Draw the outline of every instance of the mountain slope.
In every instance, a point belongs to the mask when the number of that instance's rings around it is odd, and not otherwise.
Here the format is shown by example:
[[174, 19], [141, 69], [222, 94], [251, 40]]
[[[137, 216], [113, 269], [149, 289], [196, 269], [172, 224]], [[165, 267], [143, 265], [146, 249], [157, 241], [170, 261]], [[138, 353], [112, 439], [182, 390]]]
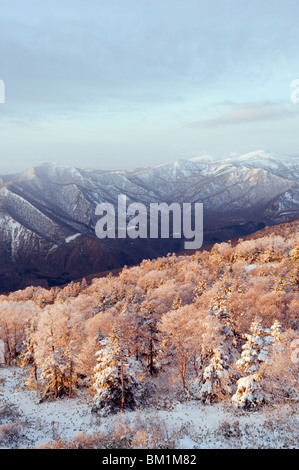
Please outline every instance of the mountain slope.
[[204, 242], [219, 241], [244, 235], [260, 228], [294, 219], [299, 217], [299, 164], [297, 159], [285, 159], [260, 151], [240, 156], [231, 156], [227, 159], [216, 161], [209, 157], [178, 161], [149, 168], [118, 171], [83, 170], [52, 163], [47, 163], [17, 174], [0, 176], [0, 292], [22, 288], [29, 284], [55, 285], [90, 274], [137, 263], [146, 258], [151, 258], [182, 249], [182, 240], [176, 239], [109, 239], [99, 240], [95, 234], [95, 225], [99, 218], [95, 214], [95, 206], [102, 201], [117, 205], [118, 194], [126, 194], [128, 203], [141, 202], [147, 206], [153, 202], [179, 203], [190, 202], [204, 202]]

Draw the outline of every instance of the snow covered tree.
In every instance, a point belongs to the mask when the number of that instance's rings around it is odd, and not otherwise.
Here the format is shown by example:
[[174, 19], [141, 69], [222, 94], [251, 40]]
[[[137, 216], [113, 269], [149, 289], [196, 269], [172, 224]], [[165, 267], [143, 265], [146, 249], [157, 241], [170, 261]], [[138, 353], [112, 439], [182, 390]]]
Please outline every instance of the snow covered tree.
[[228, 356], [226, 356], [220, 348], [213, 352], [213, 355], [210, 360], [207, 366], [203, 369], [202, 378], [202, 382], [201, 386], [199, 390], [199, 395], [202, 401], [206, 403], [214, 402], [219, 400], [223, 397], [229, 393], [229, 383], [228, 360]]
[[[234, 336], [229, 326], [223, 323], [220, 318], [212, 314], [205, 322], [206, 331], [203, 336], [201, 355], [198, 359], [198, 363], [202, 372], [201, 379], [198, 384], [197, 394], [203, 402], [208, 403], [220, 401], [224, 397], [230, 394], [231, 390], [231, 382], [232, 364], [235, 358], [236, 351], [234, 345]], [[222, 318], [227, 319], [226, 315]]]
[[20, 366], [25, 367], [29, 365], [31, 366], [31, 372], [29, 378], [26, 383], [29, 387], [33, 387], [38, 383], [36, 357], [35, 352], [37, 347], [36, 334], [37, 328], [37, 324], [36, 320], [32, 320], [30, 324], [25, 331], [26, 336], [23, 342], [23, 349], [20, 355]]
[[124, 345], [123, 337], [118, 326], [115, 326], [109, 336], [101, 341], [99, 350], [96, 354], [97, 360], [97, 364], [94, 370], [94, 382], [93, 386], [96, 393], [92, 410], [94, 413], [107, 412], [112, 413], [120, 410], [133, 409], [139, 404], [143, 389], [143, 371], [140, 362], [129, 357]]
[[269, 349], [274, 340], [273, 336], [271, 334], [271, 329], [262, 327], [262, 320], [258, 318], [252, 322], [251, 326], [251, 330], [252, 334], [245, 334], [246, 342], [242, 347], [243, 351], [241, 355], [241, 358], [237, 361], [237, 365], [240, 369], [242, 371], [249, 374], [257, 372], [259, 369], [259, 364], [267, 359], [269, 353]]
[[276, 319], [271, 328], [267, 328], [263, 327], [261, 319], [257, 318], [251, 325], [251, 330], [252, 334], [246, 334], [247, 341], [243, 346], [243, 351], [240, 358], [236, 364], [243, 373], [249, 373], [249, 375], [238, 380], [236, 393], [232, 396], [232, 402], [238, 406], [247, 409], [252, 409], [257, 407], [265, 402], [265, 396], [262, 384], [264, 374], [261, 373], [261, 365], [266, 362], [270, 365], [270, 358], [273, 342], [279, 340], [282, 330], [280, 323]]
[[210, 305], [209, 313], [210, 313], [223, 320], [229, 318], [229, 313], [227, 304], [228, 298], [228, 297], [227, 293], [223, 292], [223, 290], [219, 289], [216, 293], [216, 294], [212, 299]]
[[72, 394], [74, 381], [77, 381], [77, 374], [80, 370], [80, 364], [79, 360], [80, 350], [80, 346], [83, 342], [84, 338], [84, 328], [81, 317], [79, 312], [72, 310], [68, 304], [58, 304], [50, 307], [46, 307], [39, 319], [38, 326], [35, 336], [37, 344], [35, 351], [36, 364], [39, 370], [39, 378], [43, 386], [43, 394], [42, 401], [51, 397], [58, 398], [67, 394], [70, 398]]
[[234, 332], [232, 328], [232, 321], [228, 305], [229, 297], [230, 293], [228, 289], [222, 288], [216, 291], [209, 304], [209, 314], [204, 322], [205, 328], [201, 341], [201, 351], [200, 355], [197, 359], [197, 363], [201, 372], [201, 379], [196, 379], [193, 385], [193, 389], [197, 387], [196, 395], [205, 403], [215, 402], [220, 400], [231, 392], [231, 378], [232, 372], [231, 368], [236, 356], [236, 340]]
[[242, 378], [238, 380], [238, 387], [236, 392], [232, 398], [232, 402], [237, 406], [246, 410], [250, 410], [255, 409], [259, 407], [264, 404], [265, 400], [264, 394], [261, 387], [261, 373], [254, 373]]
[[200, 326], [200, 322], [198, 322], [198, 310], [193, 304], [187, 305], [178, 310], [173, 310], [163, 315], [159, 324], [159, 328], [163, 335], [163, 348], [165, 353], [168, 357], [172, 367], [177, 366], [184, 393], [189, 396], [188, 386], [186, 380], [186, 374], [193, 357], [197, 355], [199, 347], [197, 339], [197, 331]]
[[299, 340], [297, 331], [290, 329], [283, 332], [280, 332], [270, 352], [270, 356], [268, 361], [261, 365], [262, 383], [265, 394], [269, 399], [273, 400], [273, 398], [287, 400], [287, 399], [298, 400], [299, 396]]
[[275, 320], [271, 327], [270, 326], [271, 334], [276, 342], [277, 341], [280, 339], [281, 335], [283, 332], [284, 331], [281, 325], [278, 321], [279, 320]]
[[151, 301], [143, 301], [140, 313], [140, 334], [141, 350], [146, 357], [148, 371], [150, 375], [154, 375], [158, 372], [159, 366], [157, 362], [158, 345], [159, 341], [158, 336], [157, 319], [155, 315], [154, 309]]

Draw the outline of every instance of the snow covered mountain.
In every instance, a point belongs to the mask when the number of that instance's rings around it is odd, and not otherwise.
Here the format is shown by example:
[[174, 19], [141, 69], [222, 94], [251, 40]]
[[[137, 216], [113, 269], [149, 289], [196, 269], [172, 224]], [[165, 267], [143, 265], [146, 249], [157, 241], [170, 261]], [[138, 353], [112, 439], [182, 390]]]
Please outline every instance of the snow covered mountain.
[[204, 206], [204, 242], [220, 241], [250, 233], [266, 225], [271, 225], [299, 218], [299, 162], [297, 158], [286, 159], [261, 151], [239, 156], [233, 155], [218, 161], [208, 155], [190, 160], [181, 160], [149, 168], [115, 171], [84, 170], [51, 163], [47, 163], [17, 174], [0, 176], [0, 291], [4, 292], [35, 284], [47, 286], [64, 283], [73, 279], [139, 262], [145, 258], [151, 258], [182, 249], [182, 240], [176, 239], [114, 239], [99, 240], [95, 234], [95, 225], [98, 219], [95, 213], [95, 206], [101, 202], [109, 202], [116, 205], [118, 194], [126, 194], [128, 203], [140, 202], [146, 205], [153, 202], [179, 203], [188, 202], [202, 202]]

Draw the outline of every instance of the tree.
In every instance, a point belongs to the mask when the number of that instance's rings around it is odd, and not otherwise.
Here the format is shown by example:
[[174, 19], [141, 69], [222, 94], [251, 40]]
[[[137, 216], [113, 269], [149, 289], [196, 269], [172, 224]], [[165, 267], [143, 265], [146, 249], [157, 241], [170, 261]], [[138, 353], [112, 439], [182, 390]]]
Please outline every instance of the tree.
[[270, 357], [273, 350], [273, 342], [279, 340], [282, 330], [280, 323], [276, 319], [271, 328], [264, 328], [261, 319], [257, 318], [251, 325], [251, 330], [252, 334], [246, 334], [247, 341], [243, 346], [243, 351], [240, 358], [236, 364], [242, 371], [250, 374], [238, 380], [236, 393], [232, 396], [232, 402], [237, 406], [246, 409], [254, 409], [262, 405], [265, 401], [264, 373], [261, 368], [264, 362], [268, 367], [271, 362]]
[[28, 325], [29, 320], [35, 316], [39, 310], [39, 309], [33, 301], [13, 302], [4, 301], [1, 305], [0, 318], [0, 337], [4, 344], [4, 354], [5, 364], [9, 367], [12, 363], [16, 363], [23, 347], [23, 341], [25, 337], [25, 331]]
[[238, 380], [238, 387], [236, 392], [232, 398], [232, 402], [237, 406], [246, 410], [254, 409], [259, 407], [265, 403], [265, 399], [264, 394], [261, 387], [261, 373], [254, 373], [242, 378]]
[[268, 361], [261, 365], [260, 371], [262, 376], [262, 384], [265, 395], [268, 399], [298, 400], [299, 396], [299, 343], [298, 332], [291, 329], [284, 332], [280, 331], [270, 352]]
[[186, 395], [189, 395], [188, 386], [186, 380], [186, 374], [188, 366], [190, 365], [193, 357], [196, 356], [199, 348], [196, 333], [200, 324], [198, 320], [198, 309], [193, 305], [186, 305], [180, 309], [171, 311], [163, 315], [158, 327], [164, 336], [163, 344], [168, 354], [173, 350], [173, 353], [177, 362], [183, 390]]
[[117, 410], [133, 409], [139, 404], [143, 388], [143, 372], [139, 361], [134, 360], [129, 357], [124, 345], [123, 337], [118, 326], [115, 326], [109, 336], [100, 342], [101, 347], [96, 354], [97, 360], [97, 364], [94, 370], [94, 387], [96, 394], [94, 400], [93, 412], [97, 413], [105, 411], [112, 413], [119, 411]]
[[220, 312], [218, 309], [214, 310], [210, 310], [210, 316], [207, 317], [205, 324], [205, 331], [202, 342], [201, 355], [198, 359], [199, 364], [201, 361], [201, 369], [202, 371], [201, 380], [198, 385], [198, 389], [197, 394], [203, 402], [208, 403], [220, 401], [224, 397], [230, 394], [232, 385], [231, 380], [231, 376], [233, 371], [232, 364], [235, 358], [236, 351], [235, 346], [235, 337], [227, 321], [229, 316], [226, 310], [220, 307]]
[[158, 343], [159, 343], [158, 334], [157, 320], [151, 301], [144, 301], [141, 308], [140, 317], [140, 334], [141, 348], [143, 353], [146, 357], [148, 371], [150, 375], [155, 375], [158, 371], [159, 367], [157, 363]]
[[237, 361], [237, 365], [240, 369], [242, 371], [250, 374], [258, 372], [259, 368], [259, 364], [267, 359], [269, 353], [269, 349], [274, 340], [273, 336], [271, 334], [271, 329], [262, 327], [262, 322], [260, 318], [258, 318], [252, 322], [251, 326], [251, 330], [252, 334], [246, 334], [244, 335], [247, 340], [245, 344], [242, 347], [243, 351], [241, 355], [241, 358]]
[[36, 359], [36, 354], [37, 342], [36, 340], [37, 322], [35, 318], [26, 329], [25, 332], [26, 336], [23, 342], [24, 349], [22, 351], [20, 357], [20, 366], [25, 367], [29, 365], [31, 366], [31, 370], [29, 379], [27, 380], [27, 384], [29, 387], [33, 387], [37, 384], [38, 380], [37, 373], [38, 369]]
[[67, 304], [56, 304], [50, 307], [46, 307], [39, 319], [37, 330], [35, 334], [37, 345], [35, 349], [35, 357], [37, 366], [40, 372], [39, 378], [43, 386], [43, 394], [42, 401], [51, 397], [57, 398], [65, 395], [72, 396], [74, 380], [77, 382], [78, 373], [80, 372], [80, 364], [79, 357], [82, 343], [83, 345], [85, 331], [80, 312], [75, 311]]

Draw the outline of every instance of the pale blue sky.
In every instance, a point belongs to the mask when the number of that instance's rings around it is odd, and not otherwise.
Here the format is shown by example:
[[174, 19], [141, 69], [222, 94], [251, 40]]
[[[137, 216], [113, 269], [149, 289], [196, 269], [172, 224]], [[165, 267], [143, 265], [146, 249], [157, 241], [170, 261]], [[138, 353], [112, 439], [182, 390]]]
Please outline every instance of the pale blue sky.
[[146, 166], [208, 153], [220, 158], [232, 152], [245, 153], [259, 148], [285, 155], [298, 155], [299, 104], [293, 104], [290, 99], [292, 80], [299, 78], [299, 1], [293, 0], [164, 0], [2, 0], [0, 15], [0, 79], [4, 80], [6, 88], [5, 104], [0, 104], [0, 173], [21, 170], [46, 161], [54, 161], [69, 165], [107, 169]]

